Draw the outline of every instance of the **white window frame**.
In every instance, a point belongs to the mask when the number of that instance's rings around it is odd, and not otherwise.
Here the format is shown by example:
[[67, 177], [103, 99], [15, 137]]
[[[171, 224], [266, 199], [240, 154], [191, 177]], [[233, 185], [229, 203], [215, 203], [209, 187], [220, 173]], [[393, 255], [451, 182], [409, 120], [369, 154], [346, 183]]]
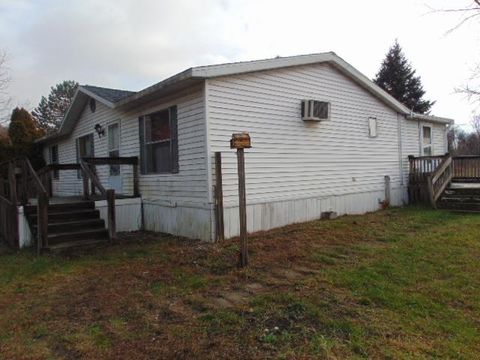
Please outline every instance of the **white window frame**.
[[[121, 157], [121, 135], [122, 131], [121, 126], [121, 120], [118, 120], [107, 124], [107, 157], [110, 157], [110, 153], [114, 151], [118, 151], [118, 157]], [[110, 136], [110, 128], [114, 125], [118, 125], [118, 148], [116, 149], [110, 149], [110, 142], [109, 144]], [[120, 176], [121, 174], [121, 166], [119, 165], [110, 165], [109, 168], [109, 176]], [[112, 168], [114, 167], [117, 166], [118, 168], [118, 174], [114, 175], [112, 175]]]
[[369, 136], [370, 138], [374, 138], [378, 137], [378, 121], [376, 117], [369, 117], [368, 120], [368, 124]]
[[[433, 151], [433, 129], [431, 125], [426, 124], [422, 124], [421, 129], [421, 134], [420, 138], [421, 144], [421, 156], [433, 156], [434, 152]], [[424, 130], [425, 128], [429, 128], [430, 130], [430, 144], [426, 145], [424, 143]], [[425, 148], [430, 148], [430, 155], [425, 155]]]
[[[163, 108], [150, 113], [144, 116], [144, 133], [143, 135], [145, 140], [143, 145], [144, 147], [145, 157], [144, 162], [145, 160], [145, 174], [149, 175], [152, 174], [173, 174], [172, 170], [164, 171], [148, 171], [147, 159], [148, 157], [147, 153], [149, 145], [153, 145], [157, 144], [166, 143], [168, 142], [170, 147], [170, 153], [172, 165], [173, 168], [173, 152], [172, 145], [173, 147], [172, 126], [173, 126], [172, 121], [171, 107], [166, 107], [168, 108]], [[165, 112], [163, 111], [168, 111], [168, 116], [169, 122], [170, 132], [168, 140], [146, 141], [147, 137], [147, 129], [146, 122], [148, 117], [155, 114], [161, 112]], [[178, 117], [177, 120], [178, 122]]]

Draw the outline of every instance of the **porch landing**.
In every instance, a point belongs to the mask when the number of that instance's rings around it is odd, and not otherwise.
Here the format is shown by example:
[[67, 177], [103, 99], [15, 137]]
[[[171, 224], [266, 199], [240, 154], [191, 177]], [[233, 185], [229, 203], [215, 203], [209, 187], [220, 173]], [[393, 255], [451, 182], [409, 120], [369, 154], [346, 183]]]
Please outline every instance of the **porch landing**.
[[[64, 204], [95, 201], [100, 201], [105, 199], [99, 194], [95, 195], [90, 195], [90, 199], [86, 200], [80, 195], [76, 196], [54, 196], [49, 198], [49, 204], [51, 205]], [[129, 195], [115, 194], [115, 199], [127, 199], [140, 198], [137, 196]], [[29, 201], [29, 205], [36, 206], [38, 202], [37, 203], [37, 198], [30, 198]]]

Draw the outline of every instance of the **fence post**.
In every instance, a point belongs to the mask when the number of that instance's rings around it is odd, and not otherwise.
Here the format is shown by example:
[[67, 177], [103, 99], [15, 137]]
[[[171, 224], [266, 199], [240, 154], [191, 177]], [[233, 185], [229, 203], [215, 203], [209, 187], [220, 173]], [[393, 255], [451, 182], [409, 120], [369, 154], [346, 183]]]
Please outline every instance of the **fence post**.
[[106, 191], [107, 205], [107, 212], [109, 239], [112, 241], [116, 239], [116, 220], [115, 215], [116, 217], [115, 210], [115, 192], [113, 189], [109, 189]]

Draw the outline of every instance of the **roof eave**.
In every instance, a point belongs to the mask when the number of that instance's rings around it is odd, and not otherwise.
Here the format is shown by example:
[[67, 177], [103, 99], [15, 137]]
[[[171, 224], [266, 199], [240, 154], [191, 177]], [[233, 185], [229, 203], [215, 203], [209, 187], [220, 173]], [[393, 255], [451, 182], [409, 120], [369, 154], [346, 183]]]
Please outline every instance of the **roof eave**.
[[454, 120], [449, 118], [440, 117], [431, 115], [420, 114], [416, 113], [413, 113], [406, 116], [407, 120], [418, 120], [431, 122], [440, 123], [438, 124], [452, 125], [454, 124]]

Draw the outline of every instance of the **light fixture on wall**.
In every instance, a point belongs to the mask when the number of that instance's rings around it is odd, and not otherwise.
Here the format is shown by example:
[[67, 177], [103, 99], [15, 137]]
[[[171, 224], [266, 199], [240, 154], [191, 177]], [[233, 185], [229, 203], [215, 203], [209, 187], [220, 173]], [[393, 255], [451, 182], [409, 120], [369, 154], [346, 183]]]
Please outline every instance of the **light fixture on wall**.
[[100, 139], [103, 136], [105, 136], [105, 130], [101, 125], [97, 123], [94, 127], [94, 128], [97, 133]]

